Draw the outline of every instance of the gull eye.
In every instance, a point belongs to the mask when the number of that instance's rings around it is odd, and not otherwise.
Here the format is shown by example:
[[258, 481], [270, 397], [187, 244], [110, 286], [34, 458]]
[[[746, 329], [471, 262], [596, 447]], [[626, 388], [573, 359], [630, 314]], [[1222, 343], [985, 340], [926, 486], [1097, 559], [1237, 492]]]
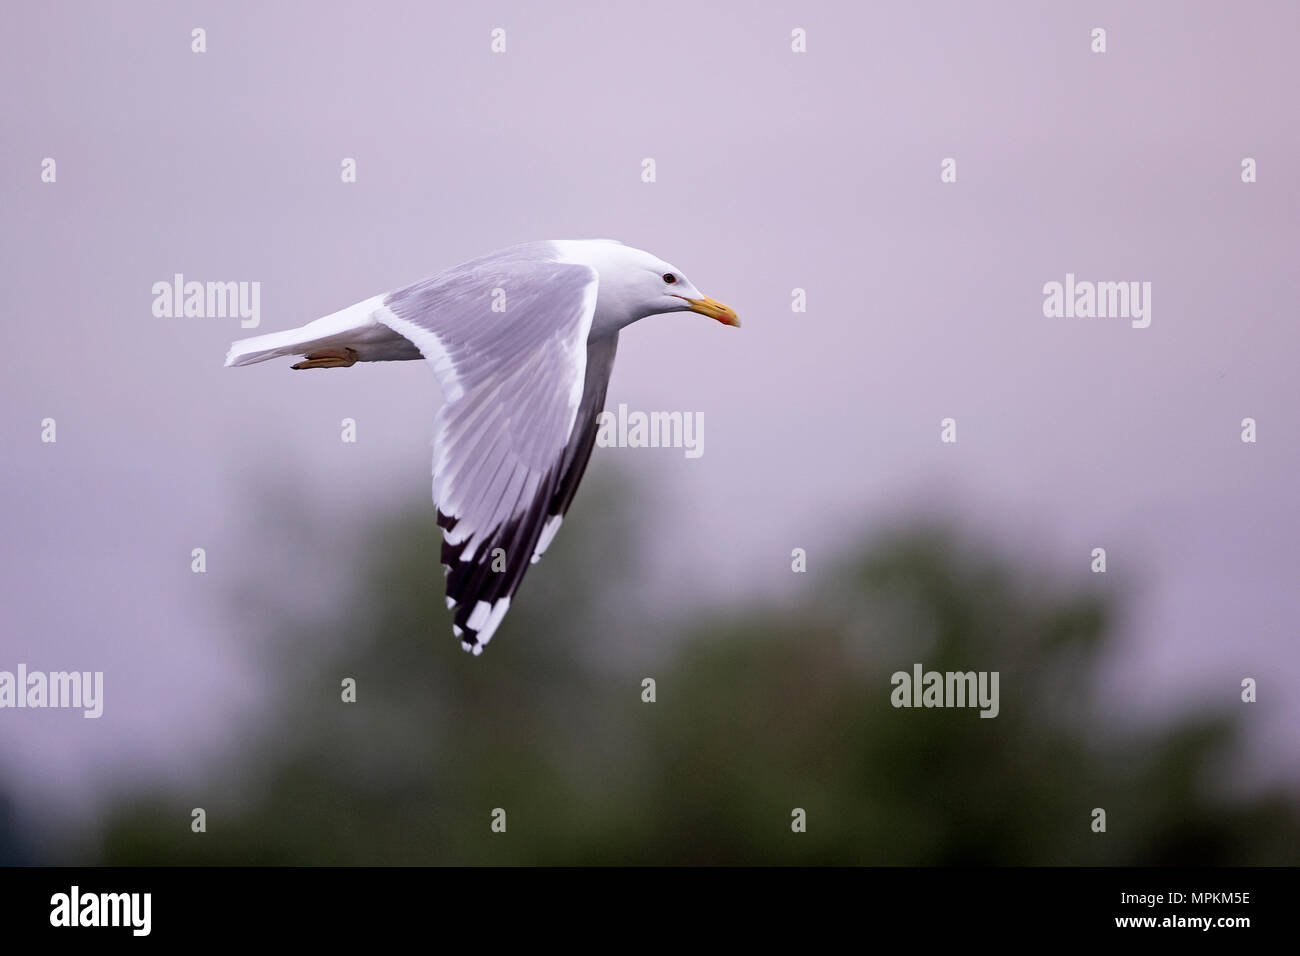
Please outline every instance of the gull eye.
[[662, 277], [665, 282], [669, 284], [673, 284], [677, 282], [677, 278], [674, 274], [670, 273], [665, 273]]

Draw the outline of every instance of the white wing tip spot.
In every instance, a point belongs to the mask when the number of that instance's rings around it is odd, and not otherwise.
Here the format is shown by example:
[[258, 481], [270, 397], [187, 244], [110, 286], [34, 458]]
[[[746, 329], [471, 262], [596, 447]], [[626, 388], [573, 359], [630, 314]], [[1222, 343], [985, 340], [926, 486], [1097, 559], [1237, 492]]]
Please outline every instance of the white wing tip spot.
[[490, 615], [485, 625], [479, 633], [478, 638], [481, 645], [486, 645], [490, 640], [503, 619], [510, 606], [510, 597], [505, 597], [497, 600], [492, 607]]
[[466, 626], [470, 629], [478, 632], [482, 630], [491, 614], [491, 606], [485, 601], [478, 601], [470, 615]]
[[539, 538], [536, 548], [530, 562], [535, 563], [547, 549], [554, 539], [563, 521], [563, 515], [553, 515], [548, 518]]

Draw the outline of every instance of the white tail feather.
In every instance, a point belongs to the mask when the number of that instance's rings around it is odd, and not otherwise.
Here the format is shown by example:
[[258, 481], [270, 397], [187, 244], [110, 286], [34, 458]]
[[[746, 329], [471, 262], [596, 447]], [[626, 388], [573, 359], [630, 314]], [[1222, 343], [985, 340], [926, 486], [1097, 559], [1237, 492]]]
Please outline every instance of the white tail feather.
[[373, 312], [381, 306], [383, 295], [376, 296], [297, 328], [243, 339], [233, 343], [226, 357], [225, 366], [243, 366], [283, 356], [300, 356], [314, 350], [333, 347], [354, 347], [383, 342], [395, 337], [395, 333], [371, 319]]

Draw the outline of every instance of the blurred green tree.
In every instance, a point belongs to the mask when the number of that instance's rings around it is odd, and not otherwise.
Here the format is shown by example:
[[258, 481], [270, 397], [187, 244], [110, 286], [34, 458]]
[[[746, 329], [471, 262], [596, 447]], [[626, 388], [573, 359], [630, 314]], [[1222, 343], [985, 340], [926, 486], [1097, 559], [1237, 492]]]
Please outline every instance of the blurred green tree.
[[[436, 529], [424, 508], [395, 518], [374, 534], [368, 579], [323, 622], [274, 622], [266, 629], [267, 669], [284, 680], [283, 707], [257, 722], [258, 733], [199, 789], [163, 797], [139, 792], [113, 809], [102, 829], [101, 861], [110, 864], [647, 864], [798, 863], [835, 864], [1294, 864], [1300, 830], [1293, 794], [1231, 797], [1214, 781], [1232, 763], [1237, 727], [1225, 710], [1163, 729], [1138, 730], [1102, 711], [1095, 678], [1113, 630], [1113, 611], [1098, 596], [1064, 592], [927, 526], [869, 541], [797, 606], [743, 606], [695, 626], [659, 620], [683, 632], [652, 666], [600, 659], [591, 649], [627, 622], [603, 595], [635, 591], [635, 526], [608, 483], [593, 482], [543, 566], [533, 570], [496, 643], [478, 660], [456, 648], [441, 598]], [[1000, 671], [1000, 715], [981, 720], [974, 709], [894, 709], [889, 675], [916, 662], [930, 669]], [[206, 807], [210, 832], [190, 834], [191, 806]], [[342, 678], [357, 679], [357, 703], [340, 703]], [[657, 680], [657, 703], [641, 702], [641, 678]], [[1107, 833], [1091, 832], [1093, 807], [1107, 810]], [[494, 808], [506, 810], [507, 834], [489, 829]], [[807, 833], [791, 832], [793, 809], [807, 811]], [[248, 601], [263, 622], [272, 601]], [[598, 568], [602, 588], [585, 587]]]

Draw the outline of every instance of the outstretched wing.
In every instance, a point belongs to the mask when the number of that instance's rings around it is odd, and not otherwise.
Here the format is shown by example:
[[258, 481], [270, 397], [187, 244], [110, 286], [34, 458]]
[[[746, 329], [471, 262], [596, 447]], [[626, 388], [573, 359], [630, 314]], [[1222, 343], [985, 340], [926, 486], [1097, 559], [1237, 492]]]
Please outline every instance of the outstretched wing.
[[614, 344], [593, 346], [597, 362], [588, 366], [588, 339], [599, 276], [588, 266], [556, 262], [537, 252], [514, 252], [478, 260], [386, 296], [374, 317], [417, 346], [438, 377], [446, 401], [435, 418], [433, 495], [443, 533], [442, 560], [447, 567], [447, 606], [455, 608], [455, 631], [465, 649], [479, 654], [502, 620], [528, 566], [550, 541], [589, 458], [613, 358]]

